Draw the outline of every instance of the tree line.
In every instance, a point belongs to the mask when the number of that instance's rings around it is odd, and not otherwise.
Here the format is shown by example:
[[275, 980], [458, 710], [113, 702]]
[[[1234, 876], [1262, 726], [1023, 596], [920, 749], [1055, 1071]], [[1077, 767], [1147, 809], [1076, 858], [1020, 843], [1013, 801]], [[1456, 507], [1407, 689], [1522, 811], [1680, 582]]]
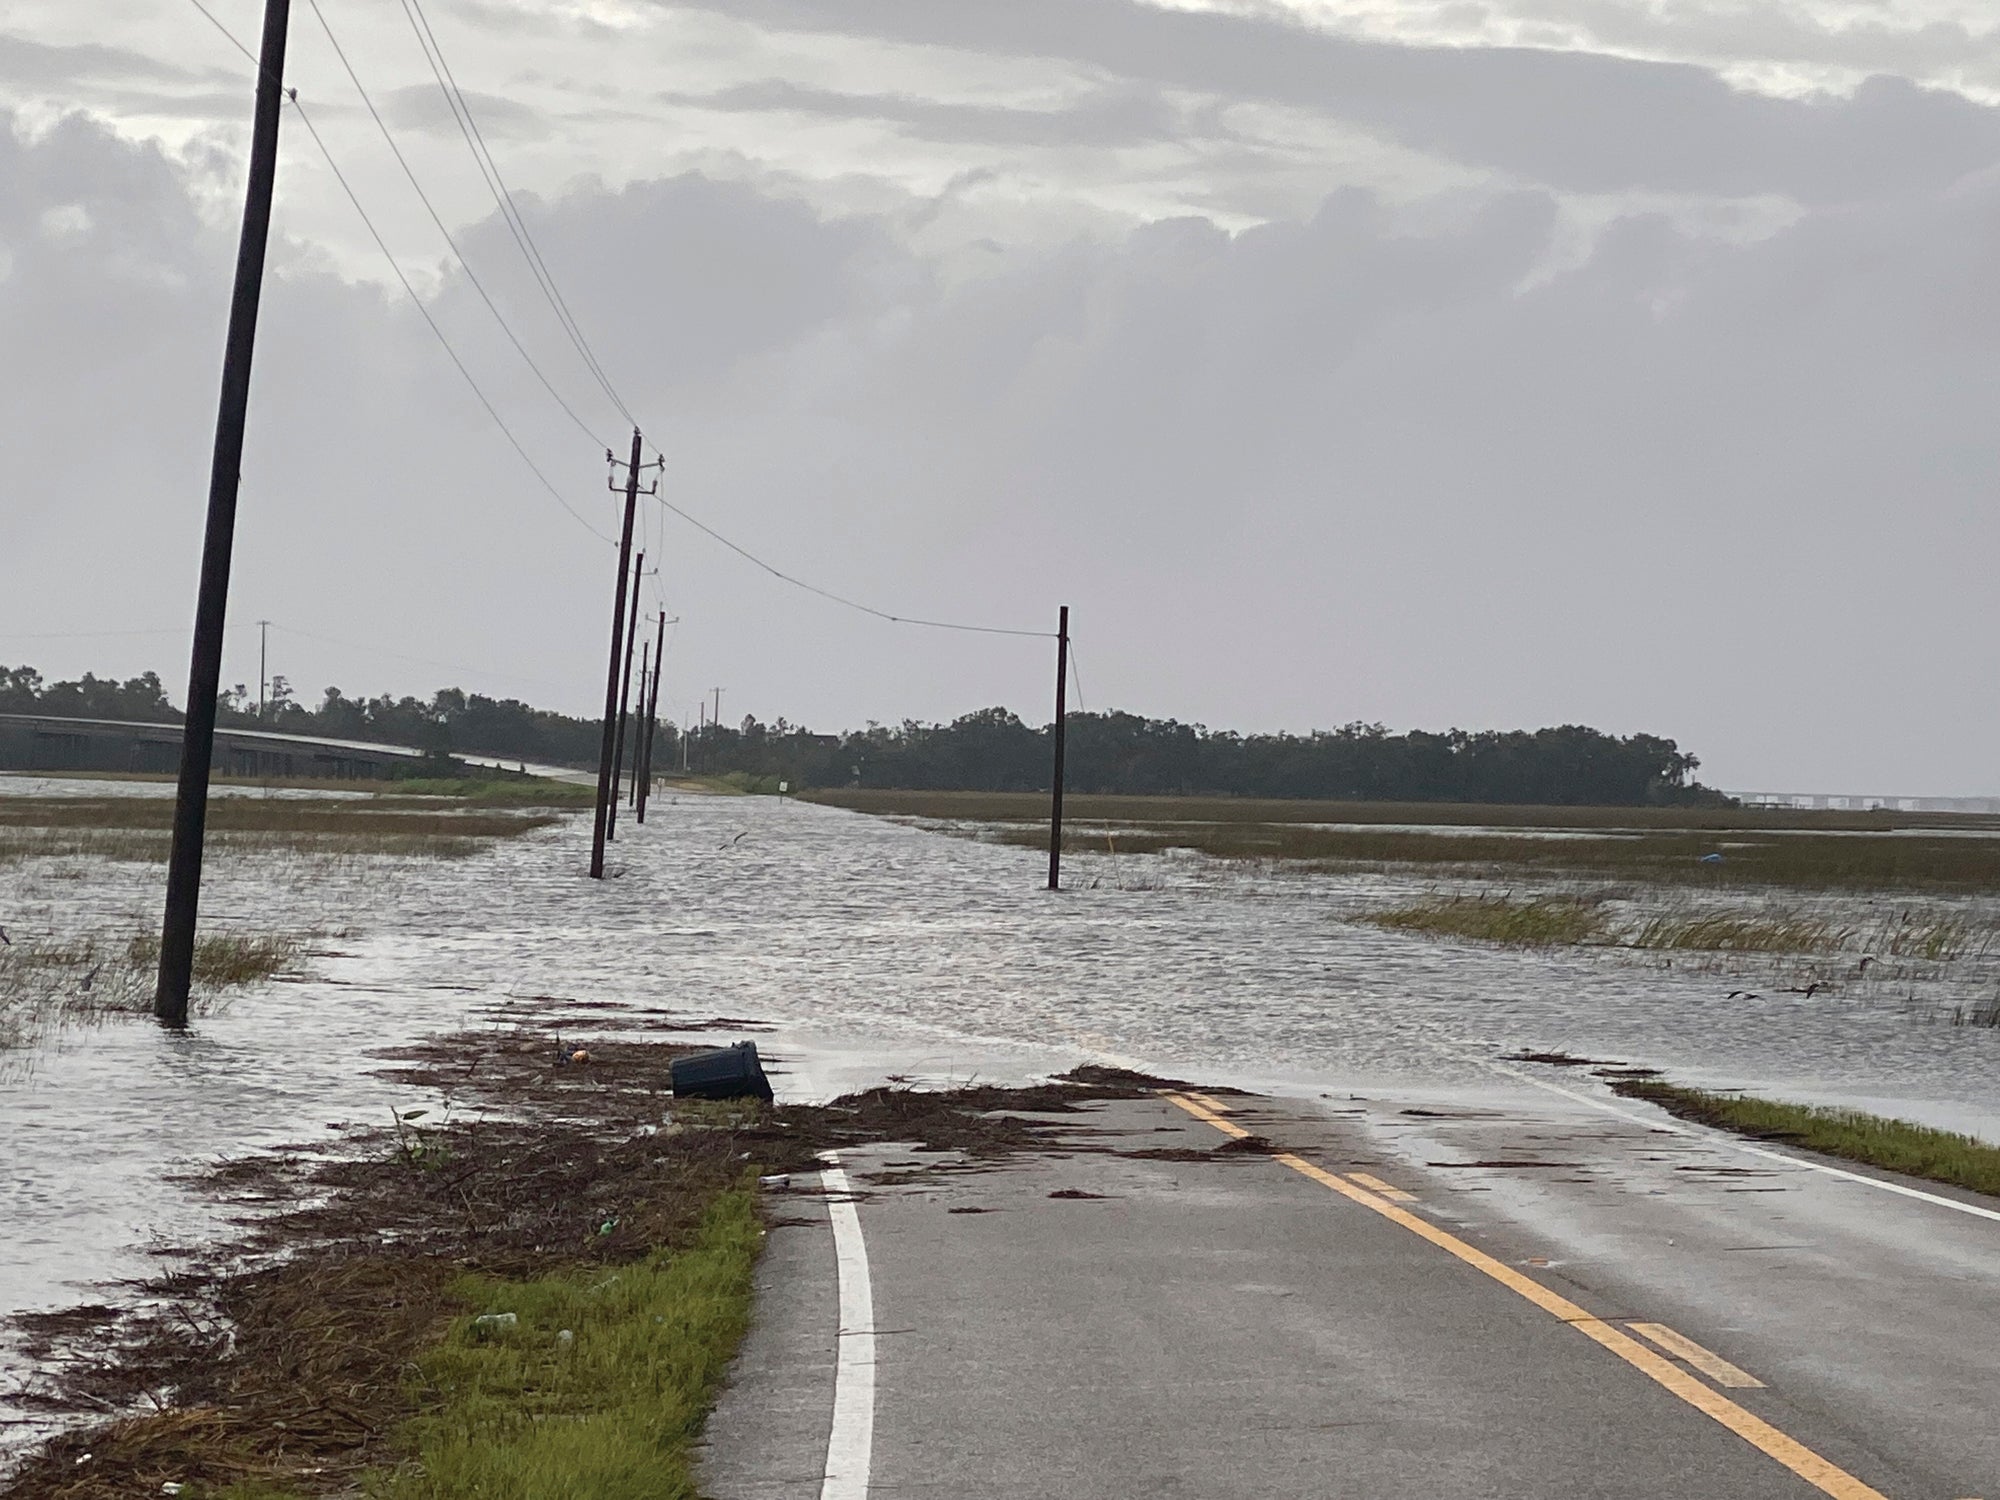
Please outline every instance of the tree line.
[[[1069, 715], [1066, 782], [1073, 792], [1573, 805], [1688, 805], [1727, 800], [1694, 779], [1700, 761], [1668, 739], [1648, 734], [1616, 736], [1578, 725], [1511, 731], [1390, 732], [1384, 725], [1357, 723], [1306, 734], [1248, 734], [1114, 711]], [[654, 764], [664, 772], [686, 756], [695, 773], [786, 780], [796, 789], [854, 786], [922, 790], [1043, 791], [1051, 780], [1052, 726], [1031, 726], [1005, 708], [988, 708], [942, 723], [876, 724], [839, 734], [816, 733], [784, 720], [705, 726], [683, 746], [672, 724], [661, 724]], [[220, 696], [217, 721], [228, 725], [410, 746], [441, 756], [455, 752], [588, 768], [598, 762], [600, 722], [450, 688], [429, 697], [351, 698], [329, 686], [317, 707], [307, 707], [277, 678], [260, 717], [256, 697], [239, 684]], [[0, 711], [163, 722], [179, 720], [157, 675], [47, 683], [32, 667], [0, 668]]]

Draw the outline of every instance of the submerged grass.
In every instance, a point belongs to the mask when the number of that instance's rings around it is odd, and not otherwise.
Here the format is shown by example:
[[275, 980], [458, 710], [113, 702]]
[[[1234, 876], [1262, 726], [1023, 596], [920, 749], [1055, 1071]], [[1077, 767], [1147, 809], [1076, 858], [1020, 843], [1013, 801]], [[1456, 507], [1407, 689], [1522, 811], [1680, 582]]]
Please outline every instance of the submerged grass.
[[[1441, 874], [1548, 874], [1701, 886], [1771, 885], [1810, 889], [1881, 889], [2000, 892], [2000, 817], [1911, 812], [1722, 808], [1545, 807], [1426, 803], [1380, 803], [1191, 797], [1072, 796], [1066, 799], [1065, 848], [1083, 853], [1142, 854], [1185, 849], [1226, 860], [1276, 860], [1332, 870], [1417, 867]], [[1002, 843], [1038, 847], [1046, 843], [1046, 795], [848, 790], [811, 792], [812, 800], [871, 813], [942, 821]]]
[[[473, 809], [440, 805], [437, 799], [420, 796], [385, 796], [370, 799], [218, 797], [210, 802], [207, 817], [211, 846], [220, 853], [275, 851], [318, 857], [372, 855], [449, 859], [469, 856], [494, 839], [519, 836], [560, 820], [557, 811], [510, 810], [501, 804]], [[31, 858], [86, 856], [126, 862], [163, 862], [168, 856], [173, 809], [172, 799], [145, 797], [0, 797], [0, 864], [19, 863]]]
[[1970, 1136], [1846, 1109], [1806, 1106], [1694, 1089], [1655, 1080], [1618, 1079], [1611, 1085], [1618, 1094], [1653, 1102], [1676, 1116], [1758, 1139], [1782, 1143], [1906, 1175], [2000, 1196], [2000, 1148]]
[[1779, 908], [1664, 910], [1620, 918], [1612, 912], [1607, 894], [1584, 893], [1517, 898], [1511, 895], [1436, 895], [1381, 911], [1362, 914], [1357, 920], [1384, 928], [1520, 946], [1584, 945], [1703, 953], [1826, 954], [1849, 952], [1944, 963], [1987, 952], [2000, 934], [1958, 912], [1925, 912], [1910, 908], [1869, 922], [1837, 921], [1823, 913]]
[[1610, 919], [1597, 903], [1579, 897], [1555, 897], [1521, 900], [1500, 896], [1440, 897], [1364, 916], [1364, 921], [1384, 928], [1495, 942], [1512, 946], [1551, 946], [1606, 942]]
[[[1132, 824], [1247, 823], [1280, 824], [1331, 823], [1593, 830], [1797, 830], [1877, 832], [1921, 828], [2000, 830], [2000, 816], [1873, 810], [1550, 806], [1432, 802], [1386, 802], [1205, 796], [1070, 795], [1065, 798], [1066, 816]], [[878, 815], [984, 822], [1045, 822], [1050, 811], [1047, 792], [999, 793], [839, 788], [802, 792], [803, 799]]]
[[[1918, 833], [1741, 832], [1720, 836], [1697, 830], [1630, 829], [1620, 832], [1565, 829], [1533, 834], [1477, 829], [1458, 834], [1415, 829], [1320, 827], [1295, 823], [1192, 823], [1123, 826], [1110, 841], [1102, 829], [1065, 827], [1065, 850], [1126, 855], [1186, 850], [1225, 860], [1283, 861], [1305, 870], [1418, 869], [1441, 875], [1579, 877], [1708, 888], [1778, 886], [1802, 889], [1964, 892], [2000, 891], [2000, 838]], [[1031, 825], [998, 824], [985, 831], [994, 841], [1033, 848], [1046, 844], [1045, 830]]]
[[[159, 935], [149, 929], [120, 937], [91, 935], [65, 940], [15, 939], [0, 947], [0, 1050], [28, 1045], [53, 1027], [118, 1013], [149, 1011], [159, 949]], [[224, 991], [264, 982], [293, 967], [309, 939], [303, 935], [222, 932], [197, 937], [192, 969], [197, 1002], [205, 1004]]]

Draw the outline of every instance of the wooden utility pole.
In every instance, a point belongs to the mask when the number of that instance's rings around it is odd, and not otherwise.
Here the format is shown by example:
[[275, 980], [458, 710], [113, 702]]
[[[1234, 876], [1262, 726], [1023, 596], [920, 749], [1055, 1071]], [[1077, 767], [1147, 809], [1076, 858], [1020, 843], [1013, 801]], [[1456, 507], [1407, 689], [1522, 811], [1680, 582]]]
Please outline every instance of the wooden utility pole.
[[177, 1028], [186, 1024], [198, 919], [206, 813], [234, 531], [254, 345], [275, 178], [290, 0], [266, 0], [255, 98], [250, 162], [227, 333], [200, 571], [154, 1009], [161, 1022]]
[[1060, 607], [1059, 622], [1055, 719], [1053, 727], [1054, 751], [1053, 786], [1049, 856], [1048, 890], [1059, 891], [1065, 771], [1067, 662], [1069, 641], [1069, 610], [1067, 605]]
[[648, 700], [650, 671], [649, 662], [651, 642], [641, 642], [641, 662], [638, 681], [638, 721], [634, 729], [634, 746], [630, 789], [628, 795], [628, 803], [636, 812], [640, 799], [640, 789], [643, 776], [643, 758], [645, 751], [645, 706]]
[[640, 601], [640, 582], [643, 572], [644, 553], [640, 552], [632, 572], [630, 618], [625, 630], [623, 670], [619, 701], [610, 798], [607, 807], [606, 838], [615, 840], [617, 805], [621, 797], [627, 717], [630, 694], [632, 665]]
[[260, 722], [268, 717], [266, 705], [268, 678], [267, 660], [269, 620], [259, 620], [260, 634], [260, 671], [259, 716]]
[[658, 703], [663, 672], [664, 648], [664, 634], [668, 619], [662, 607], [658, 622], [657, 644], [654, 652], [651, 690], [645, 712], [636, 820], [643, 824], [649, 798], [652, 772], [652, 755], [658, 727]]
[[[608, 835], [610, 805], [614, 797], [615, 735], [619, 709], [620, 660], [641, 457], [641, 433], [634, 429], [625, 492], [625, 505], [612, 622], [611, 641], [604, 710], [590, 872], [591, 878], [603, 879], [605, 843]], [[615, 455], [607, 452], [607, 461], [615, 464]]]

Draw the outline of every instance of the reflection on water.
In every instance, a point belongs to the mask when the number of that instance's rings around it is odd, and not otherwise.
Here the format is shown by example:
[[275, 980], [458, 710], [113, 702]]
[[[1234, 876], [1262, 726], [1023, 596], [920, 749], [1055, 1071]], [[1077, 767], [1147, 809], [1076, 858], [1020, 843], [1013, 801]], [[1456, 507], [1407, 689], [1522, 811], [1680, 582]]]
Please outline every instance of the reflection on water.
[[[204, 919], [268, 931], [346, 931], [309, 962], [310, 977], [243, 995], [178, 1038], [135, 1019], [70, 1031], [0, 1075], [0, 1309], [65, 1302], [75, 1282], [145, 1273], [147, 1244], [184, 1242], [207, 1227], [205, 1211], [167, 1178], [175, 1164], [229, 1156], [255, 1145], [326, 1138], [331, 1120], [381, 1119], [409, 1094], [371, 1075], [371, 1052], [467, 1023], [509, 996], [611, 1000], [678, 1015], [764, 1017], [901, 1058], [937, 1055], [996, 1077], [1102, 1053], [1205, 1076], [1309, 1088], [1491, 1086], [1483, 1060], [1523, 1045], [1652, 1064], [1682, 1076], [1833, 1099], [1866, 1097], [1882, 1109], [2000, 1132], [1990, 1081], [2000, 1034], [1920, 1022], [1895, 991], [1727, 1000], [1727, 978], [1592, 952], [1523, 952], [1441, 943], [1341, 920], [1345, 913], [1422, 890], [1422, 881], [1374, 875], [1306, 876], [1198, 859], [1071, 857], [1066, 893], [1044, 892], [1041, 853], [938, 835], [886, 820], [765, 798], [661, 798], [643, 829], [624, 820], [604, 883], [583, 879], [588, 824], [579, 817], [460, 861], [310, 860], [250, 852], [216, 862]], [[0, 923], [31, 934], [132, 929], [157, 920], [160, 866], [46, 859], [0, 872]]]

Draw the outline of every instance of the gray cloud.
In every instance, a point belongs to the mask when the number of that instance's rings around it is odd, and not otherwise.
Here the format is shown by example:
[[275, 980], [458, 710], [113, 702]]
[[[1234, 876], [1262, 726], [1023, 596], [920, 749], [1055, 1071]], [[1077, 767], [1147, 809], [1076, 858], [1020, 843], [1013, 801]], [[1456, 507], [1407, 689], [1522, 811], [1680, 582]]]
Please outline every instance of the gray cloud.
[[[900, 238], [899, 212], [828, 217], [776, 185], [682, 177], [528, 203], [531, 223], [606, 364], [669, 458], [667, 493], [784, 566], [896, 610], [1036, 627], [1059, 599], [1075, 605], [1086, 700], [1234, 725], [1593, 723], [1676, 734], [1724, 781], [1980, 791], [2000, 710], [1966, 690], [1998, 666], [1986, 562], [1999, 546], [2000, 398], [2000, 175], [1886, 203], [1816, 210], [1759, 243], [1724, 245], [1645, 214], [1616, 220], [1581, 257], [1560, 262], [1562, 210], [1548, 191], [1469, 195], [1399, 208], [1363, 191], [1336, 192], [1313, 215], [1231, 235], [1191, 218], [1043, 249], [1000, 245], [946, 273]], [[317, 271], [295, 246], [279, 245], [260, 341], [234, 611], [502, 673], [577, 684], [562, 706], [590, 707], [609, 576], [608, 553], [532, 487], [407, 307]], [[13, 266], [0, 281], [0, 320], [35, 356], [0, 368], [7, 613], [59, 630], [184, 621], [196, 550], [231, 241], [200, 222], [177, 163], [77, 120], [32, 141], [0, 131], [0, 232]], [[1049, 665], [1033, 644], [901, 632], [790, 591], [650, 510], [648, 547], [678, 614], [668, 699], [720, 682], [730, 709], [833, 723], [945, 714], [995, 700], [1041, 715]], [[569, 430], [460, 288], [449, 283], [434, 308], [513, 426], [582, 511], [610, 523], [600, 451]], [[616, 434], [489, 222], [463, 241], [554, 377]], [[281, 669], [307, 687], [427, 689], [438, 673], [294, 642]], [[51, 670], [173, 668], [177, 648], [119, 660], [101, 643], [39, 652]]]
[[[466, 89], [463, 94], [481, 133], [496, 140], [533, 141], [546, 140], [552, 131], [545, 113], [518, 100]], [[386, 91], [378, 103], [388, 121], [394, 126], [457, 135], [459, 128], [442, 92], [433, 85], [411, 85]]]
[[0, 85], [35, 90], [87, 84], [94, 87], [113, 82], [148, 82], [160, 84], [208, 84], [230, 75], [222, 69], [188, 69], [147, 54], [100, 44], [48, 45], [22, 36], [0, 33]]
[[1050, 109], [944, 102], [905, 95], [849, 93], [798, 85], [779, 78], [703, 94], [663, 93], [662, 102], [730, 112], [799, 114], [829, 119], [874, 121], [902, 128], [915, 137], [940, 143], [1053, 148], [1104, 148], [1178, 139], [1188, 133], [1190, 121], [1155, 90], [1132, 87], [1098, 90], [1079, 103]]
[[681, 8], [709, 9], [779, 30], [917, 43], [972, 52], [1049, 58], [1150, 84], [1312, 109], [1372, 130], [1406, 147], [1568, 191], [1607, 193], [1638, 190], [1729, 196], [1778, 194], [1824, 204], [1933, 189], [2000, 159], [2000, 113], [1958, 95], [1886, 77], [1869, 79], [1852, 98], [1780, 99], [1733, 90], [1705, 68], [1589, 54], [1513, 48], [1414, 47], [1343, 37], [1272, 17], [1169, 10], [1133, 0], [1018, 0], [996, 6], [938, 6], [923, 0], [858, 0], [833, 8], [791, 0], [680, 0]]

